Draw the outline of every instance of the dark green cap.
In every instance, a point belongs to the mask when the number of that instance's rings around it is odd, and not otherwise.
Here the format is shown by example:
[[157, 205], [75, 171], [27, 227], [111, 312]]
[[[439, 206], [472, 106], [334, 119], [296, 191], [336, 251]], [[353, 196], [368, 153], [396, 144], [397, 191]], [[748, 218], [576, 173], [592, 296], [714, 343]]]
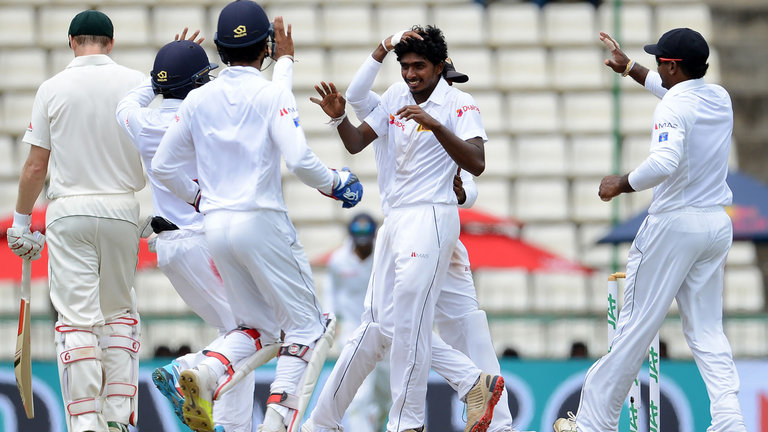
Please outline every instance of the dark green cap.
[[71, 21], [68, 34], [72, 36], [84, 35], [99, 36], [106, 36], [113, 39], [113, 24], [107, 15], [99, 11], [93, 10], [87, 10], [77, 14]]

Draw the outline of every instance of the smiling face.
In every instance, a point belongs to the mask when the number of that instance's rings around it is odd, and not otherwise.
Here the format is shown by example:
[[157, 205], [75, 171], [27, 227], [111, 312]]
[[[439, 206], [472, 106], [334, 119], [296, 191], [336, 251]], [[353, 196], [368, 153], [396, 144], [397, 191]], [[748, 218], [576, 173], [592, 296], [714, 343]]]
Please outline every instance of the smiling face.
[[401, 75], [408, 86], [416, 102], [421, 103], [427, 100], [438, 83], [443, 71], [443, 62], [436, 65], [430, 62], [427, 58], [412, 52], [404, 54], [400, 59]]

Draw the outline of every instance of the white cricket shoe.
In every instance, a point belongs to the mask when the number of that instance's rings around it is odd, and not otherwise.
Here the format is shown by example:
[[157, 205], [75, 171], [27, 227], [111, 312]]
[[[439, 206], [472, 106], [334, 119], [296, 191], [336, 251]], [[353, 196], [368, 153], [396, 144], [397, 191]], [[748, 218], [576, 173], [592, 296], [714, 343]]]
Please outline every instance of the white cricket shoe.
[[217, 380], [208, 367], [201, 364], [196, 368], [185, 370], [180, 374], [179, 381], [179, 385], [185, 397], [183, 405], [183, 415], [185, 424], [191, 429], [196, 432], [215, 432], [215, 427], [212, 414], [213, 406], [213, 394], [216, 388]]
[[576, 417], [571, 411], [567, 411], [568, 418], [558, 418], [555, 422], [553, 426], [555, 432], [577, 432]]
[[504, 389], [504, 378], [498, 375], [492, 375], [482, 372], [479, 377], [478, 380], [468, 393], [465, 399], [467, 406], [467, 422], [464, 432], [486, 432], [492, 420], [494, 407], [498, 402], [501, 395]]

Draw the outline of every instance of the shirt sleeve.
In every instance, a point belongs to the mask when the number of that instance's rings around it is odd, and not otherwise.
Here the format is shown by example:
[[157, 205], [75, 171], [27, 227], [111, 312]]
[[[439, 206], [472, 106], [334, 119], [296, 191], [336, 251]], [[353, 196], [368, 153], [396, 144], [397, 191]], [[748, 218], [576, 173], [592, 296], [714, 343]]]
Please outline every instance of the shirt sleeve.
[[362, 121], [373, 111], [380, 101], [380, 97], [376, 93], [371, 91], [376, 77], [381, 68], [382, 64], [369, 55], [366, 60], [357, 71], [353, 77], [345, 94], [346, 98], [359, 120]]
[[280, 91], [277, 98], [275, 107], [272, 111], [274, 117], [270, 123], [270, 133], [272, 140], [280, 150], [289, 171], [296, 175], [306, 185], [319, 189], [324, 193], [330, 194], [333, 184], [333, 174], [325, 165], [311, 150], [307, 144], [305, 135], [301, 126], [294, 96], [289, 91]]
[[47, 85], [41, 85], [36, 94], [29, 124], [22, 141], [32, 145], [38, 146], [51, 151], [50, 134], [50, 119], [48, 115], [47, 102]]
[[118, 104], [116, 111], [117, 122], [127, 133], [135, 144], [136, 138], [143, 127], [139, 117], [142, 108], [147, 107], [155, 97], [151, 82], [151, 78], [146, 78], [141, 84], [130, 91]]
[[478, 196], [478, 191], [476, 183], [474, 181], [474, 176], [470, 173], [465, 170], [461, 170], [460, 174], [464, 191], [465, 191], [466, 199], [464, 203], [459, 205], [459, 207], [464, 208], [471, 208], [474, 204]]
[[651, 139], [650, 154], [638, 167], [629, 174], [628, 181], [635, 191], [645, 190], [656, 186], [661, 183], [676, 170], [684, 154], [685, 138], [685, 126], [683, 118], [662, 102], [657, 108], [654, 117], [654, 127]]
[[288, 91], [292, 90], [293, 67], [294, 61], [287, 57], [281, 57], [275, 64], [273, 72], [272, 81]]
[[195, 150], [191, 132], [189, 126], [188, 105], [185, 100], [181, 105], [173, 121], [164, 136], [152, 160], [150, 170], [152, 176], [177, 196], [188, 203], [193, 203], [200, 188], [198, 184], [186, 174], [184, 167], [195, 160]]
[[462, 140], [466, 140], [479, 137], [485, 142], [487, 141], [487, 136], [482, 122], [480, 109], [472, 96], [462, 92], [456, 100], [456, 104], [453, 113], [454, 134]]
[[649, 70], [645, 80], [644, 87], [657, 97], [661, 99], [665, 95], [667, 91], [662, 85], [662, 81], [660, 76], [658, 72]]

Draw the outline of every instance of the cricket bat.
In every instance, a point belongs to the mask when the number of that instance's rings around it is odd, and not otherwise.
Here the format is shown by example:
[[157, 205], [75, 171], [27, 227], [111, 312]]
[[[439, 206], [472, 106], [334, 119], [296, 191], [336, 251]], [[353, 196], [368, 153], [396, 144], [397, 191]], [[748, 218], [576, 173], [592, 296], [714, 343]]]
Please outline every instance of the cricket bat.
[[14, 361], [14, 370], [17, 384], [25, 411], [27, 418], [30, 419], [34, 418], [34, 409], [32, 385], [31, 363], [30, 350], [30, 309], [31, 261], [23, 258], [22, 273], [21, 300], [20, 305], [19, 322]]

